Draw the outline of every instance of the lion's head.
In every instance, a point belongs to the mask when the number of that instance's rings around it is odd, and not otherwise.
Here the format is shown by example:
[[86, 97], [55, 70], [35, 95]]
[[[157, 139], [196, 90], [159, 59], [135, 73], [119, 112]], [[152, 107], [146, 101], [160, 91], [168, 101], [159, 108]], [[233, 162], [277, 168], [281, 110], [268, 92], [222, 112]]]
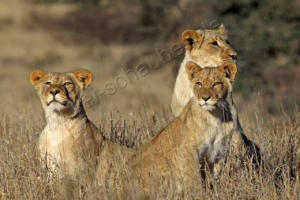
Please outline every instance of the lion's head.
[[92, 80], [92, 75], [89, 71], [85, 70], [79, 70], [72, 73], [47, 73], [40, 70], [36, 70], [30, 73], [30, 81], [37, 91], [37, 92], [40, 97], [43, 107], [45, 111], [53, 111], [59, 114], [68, 115], [78, 114], [79, 110], [82, 103], [81, 101], [84, 89], [88, 87]]
[[193, 90], [194, 97], [198, 103], [203, 109], [208, 110], [213, 110], [217, 107], [222, 106], [226, 100], [227, 96], [231, 94], [232, 88], [232, 84], [234, 81], [237, 70], [236, 64], [232, 63], [227, 63], [215, 68], [202, 68], [198, 65], [193, 62], [189, 62], [186, 66], [186, 70], [188, 77], [191, 82]]
[[182, 33], [182, 38], [183, 42], [193, 61], [202, 66], [200, 67], [213, 66], [219, 66], [225, 62], [235, 62], [236, 64], [237, 58], [237, 54], [232, 48], [227, 38], [227, 32], [223, 24], [216, 29], [208, 30], [207, 29], [203, 30], [187, 30]]

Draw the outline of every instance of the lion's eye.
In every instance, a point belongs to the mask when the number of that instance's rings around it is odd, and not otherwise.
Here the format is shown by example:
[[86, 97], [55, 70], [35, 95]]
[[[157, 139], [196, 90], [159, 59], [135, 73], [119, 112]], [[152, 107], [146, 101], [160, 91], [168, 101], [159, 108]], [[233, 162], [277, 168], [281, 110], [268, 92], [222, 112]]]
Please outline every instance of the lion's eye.
[[211, 43], [212, 45], [217, 46], [218, 46], [218, 45], [217, 41], [215, 41]]
[[202, 85], [202, 83], [198, 81], [198, 82], [195, 83], [201, 87]]
[[232, 44], [228, 41], [230, 40], [226, 40], [227, 45], [228, 44]]
[[46, 85], [51, 85], [51, 82], [50, 81], [46, 81], [45, 84]]
[[214, 82], [216, 83], [213, 83], [213, 87], [216, 87], [222, 84], [223, 83], [218, 82]]
[[72, 84], [72, 82], [66, 82], [65, 81], [64, 86], [67, 86]]

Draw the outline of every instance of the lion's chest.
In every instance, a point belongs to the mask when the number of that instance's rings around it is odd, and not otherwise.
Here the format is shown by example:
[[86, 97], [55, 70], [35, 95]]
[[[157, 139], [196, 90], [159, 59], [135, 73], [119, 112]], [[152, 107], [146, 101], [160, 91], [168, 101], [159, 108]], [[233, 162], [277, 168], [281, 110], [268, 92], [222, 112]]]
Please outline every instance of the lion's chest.
[[75, 130], [65, 126], [51, 126], [53, 127], [46, 126], [41, 135], [39, 141], [39, 147], [41, 154], [42, 158], [43, 157], [47, 156], [47, 161], [53, 164], [60, 164], [65, 161], [72, 160], [73, 157], [72, 152], [72, 146], [78, 137], [78, 135]]
[[206, 137], [204, 143], [200, 146], [199, 153], [199, 157], [202, 158], [206, 158], [208, 162], [213, 163], [215, 163], [226, 155], [228, 151], [230, 146], [230, 142], [233, 130], [233, 124], [234, 123], [231, 122], [227, 123], [220, 123], [216, 126], [208, 128], [205, 131]]

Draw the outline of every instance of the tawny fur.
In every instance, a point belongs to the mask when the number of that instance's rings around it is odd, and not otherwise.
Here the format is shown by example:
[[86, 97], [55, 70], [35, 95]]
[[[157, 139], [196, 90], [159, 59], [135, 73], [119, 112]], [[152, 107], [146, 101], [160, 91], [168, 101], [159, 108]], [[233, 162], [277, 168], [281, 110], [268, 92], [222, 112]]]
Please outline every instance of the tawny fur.
[[[182, 111], [184, 107], [189, 101], [192, 95], [192, 88], [190, 88], [189, 82], [185, 68], [186, 63], [193, 61], [203, 68], [206, 67], [216, 67], [228, 62], [236, 62], [237, 54], [232, 48], [229, 43], [224, 25], [220, 25], [219, 28], [210, 30], [187, 30], [183, 32], [182, 37], [183, 42], [186, 48], [185, 58], [181, 64], [176, 80], [171, 105], [172, 111], [175, 116], [178, 116]], [[231, 103], [233, 119], [235, 124], [236, 130], [233, 136], [232, 141], [233, 145], [232, 146], [235, 155], [241, 155], [241, 151], [246, 151], [246, 155], [250, 158], [254, 157], [256, 163], [260, 163], [260, 157], [259, 148], [251, 141], [246, 137], [240, 124], [236, 107], [230, 93], [230, 99], [227, 100]], [[244, 157], [244, 154], [240, 157]]]
[[[231, 62], [235, 61], [237, 54], [232, 48], [228, 42], [225, 28], [222, 24], [218, 29], [208, 30], [188, 30], [184, 31], [182, 35], [182, 39], [185, 45], [186, 49], [185, 58], [181, 64], [176, 80], [172, 100], [171, 104], [172, 110], [175, 116], [178, 116], [192, 96], [192, 90], [190, 87], [189, 81], [185, 69], [186, 64], [190, 61], [197, 63], [200, 67], [214, 67], [219, 66], [227, 62]], [[213, 43], [216, 42], [216, 44]]]
[[[192, 89], [192, 97], [186, 105], [180, 115], [172, 122], [159, 134], [148, 143], [143, 146], [132, 158], [129, 163], [133, 164], [133, 168], [139, 179], [140, 187], [148, 194], [152, 179], [158, 178], [165, 181], [165, 185], [173, 184], [176, 188], [176, 193], [181, 193], [192, 187], [194, 175], [198, 173], [205, 163], [209, 164], [209, 169], [213, 170], [215, 165], [221, 158], [225, 157], [229, 149], [232, 135], [235, 129], [235, 124], [233, 121], [231, 112], [232, 108], [229, 103], [232, 84], [236, 71], [236, 65], [232, 63], [219, 67], [202, 69], [194, 63], [187, 63], [187, 71], [189, 75], [189, 83]], [[209, 96], [209, 100], [205, 103], [202, 99]], [[226, 78], [227, 74], [230, 74], [231, 78]]]
[[31, 73], [30, 78], [31, 82], [36, 89], [41, 101], [44, 110], [47, 123], [39, 138], [39, 148], [42, 158], [45, 158], [47, 167], [54, 173], [70, 175], [72, 178], [89, 170], [93, 175], [97, 166], [97, 162], [108, 162], [108, 157], [112, 157], [119, 149], [130, 150], [117, 144], [104, 140], [97, 128], [88, 118], [85, 112], [82, 101], [83, 92], [91, 82], [92, 78], [91, 73], [86, 70], [80, 70], [73, 73], [47, 73], [40, 70], [36, 70]]

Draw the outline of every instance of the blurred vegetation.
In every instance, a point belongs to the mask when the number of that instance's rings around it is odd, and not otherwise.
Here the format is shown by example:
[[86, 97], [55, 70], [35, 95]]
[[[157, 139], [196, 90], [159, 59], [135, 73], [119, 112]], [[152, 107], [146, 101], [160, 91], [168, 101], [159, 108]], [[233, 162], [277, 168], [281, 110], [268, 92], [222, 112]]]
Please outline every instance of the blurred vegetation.
[[98, 0], [33, 0], [34, 2], [39, 3], [76, 3], [84, 5], [86, 4], [93, 5], [98, 5], [100, 1]]
[[[300, 48], [300, 2], [296, 0], [249, 0], [207, 1], [201, 0], [197, 1], [185, 0], [127, 0], [123, 1], [117, 0], [38, 0], [34, 2], [56, 3], [57, 2], [82, 4], [78, 10], [70, 12], [62, 17], [53, 17], [35, 13], [32, 14], [32, 21], [36, 22], [33, 26], [42, 27], [57, 31], [62, 30], [72, 33], [76, 41], [85, 41], [91, 38], [107, 44], [116, 43], [128, 44], [139, 43], [159, 43], [161, 47], [166, 46], [170, 43], [180, 42], [180, 35], [185, 29], [208, 28], [214, 28], [223, 22], [227, 28], [232, 45], [237, 51], [239, 55], [239, 74], [236, 89], [247, 95], [261, 87], [266, 93], [271, 94], [277, 91], [299, 94], [299, 82], [296, 75], [300, 72], [299, 64]], [[179, 64], [174, 67], [176, 72]]]

